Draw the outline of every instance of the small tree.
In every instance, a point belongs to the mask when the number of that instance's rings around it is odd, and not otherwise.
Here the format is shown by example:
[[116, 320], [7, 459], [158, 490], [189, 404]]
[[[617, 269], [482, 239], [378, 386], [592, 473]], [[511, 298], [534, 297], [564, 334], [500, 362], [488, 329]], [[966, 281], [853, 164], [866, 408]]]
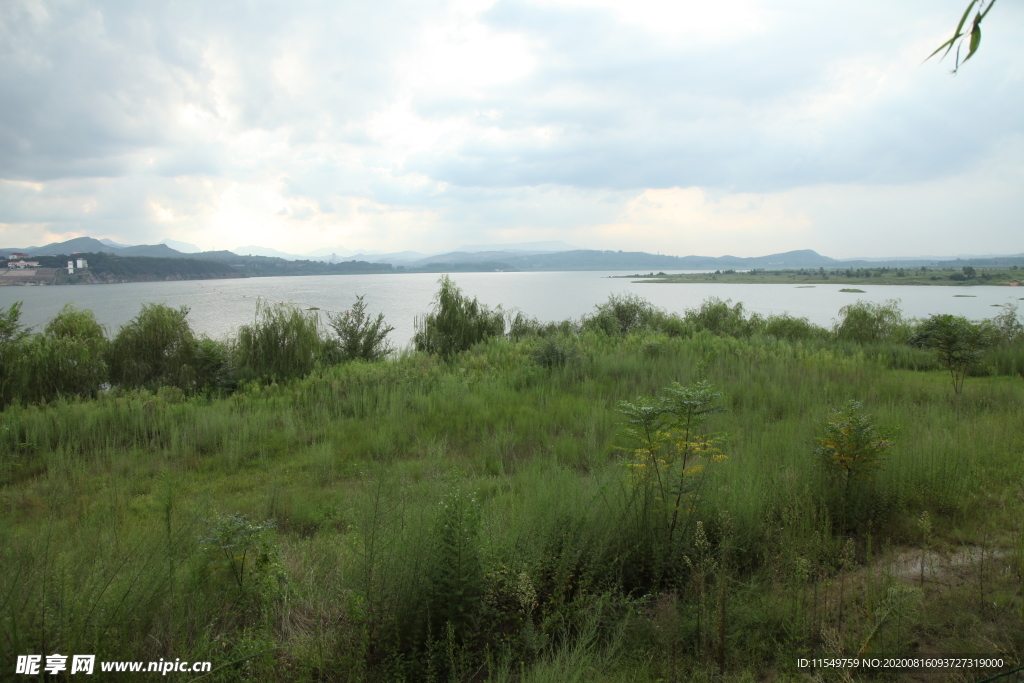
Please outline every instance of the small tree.
[[133, 388], [172, 385], [186, 391], [192, 390], [197, 382], [195, 363], [197, 340], [186, 318], [189, 310], [186, 306], [175, 309], [162, 304], [144, 304], [139, 315], [121, 328], [107, 348], [106, 360], [110, 370], [110, 380], [112, 384]]
[[875, 471], [883, 465], [885, 455], [893, 445], [890, 431], [877, 427], [863, 411], [861, 403], [852, 400], [836, 411], [822, 424], [817, 442], [816, 454], [823, 466], [841, 479], [845, 497], [848, 497], [851, 480], [859, 479], [870, 479]]
[[47, 400], [64, 395], [92, 396], [98, 392], [102, 384], [107, 381], [108, 369], [104, 358], [108, 342], [102, 326], [96, 321], [92, 311], [78, 309], [69, 303], [49, 322], [41, 335], [35, 335], [24, 347], [24, 360], [29, 382], [25, 384], [23, 394], [26, 400]]
[[861, 301], [845, 306], [839, 310], [843, 320], [835, 325], [836, 338], [843, 341], [850, 341], [862, 344], [884, 341], [896, 337], [905, 326], [896, 300], [890, 300], [883, 304]]
[[961, 316], [954, 316], [950, 314], [936, 314], [924, 321], [917, 329], [912, 341], [916, 344], [934, 350], [938, 361], [949, 371], [955, 394], [959, 394], [962, 390], [964, 380], [969, 368], [980, 360], [986, 348], [991, 345], [994, 336], [991, 324], [981, 323], [974, 323]]
[[328, 316], [329, 323], [336, 333], [339, 341], [337, 351], [339, 360], [348, 361], [359, 359], [374, 361], [381, 359], [391, 352], [392, 348], [387, 341], [387, 335], [395, 328], [385, 323], [383, 313], [379, 313], [375, 320], [367, 315], [363, 296], [358, 294], [350, 312]]
[[320, 361], [325, 349], [324, 339], [321, 335], [319, 317], [313, 312], [306, 312], [295, 306], [273, 305], [260, 301], [257, 306], [256, 319], [252, 325], [246, 325], [239, 328], [235, 351], [240, 379], [279, 380], [304, 376], [312, 372]]
[[459, 353], [488, 338], [503, 335], [505, 327], [504, 312], [499, 308], [493, 312], [475, 298], [469, 299], [446, 274], [439, 279], [440, 288], [434, 299], [433, 312], [416, 321], [418, 329], [413, 338], [414, 347], [418, 350], [436, 354], [447, 360]]
[[686, 386], [675, 383], [665, 388], [663, 397], [640, 397], [634, 402], [620, 401], [617, 410], [627, 418], [621, 427], [621, 433], [630, 443], [625, 464], [629, 470], [631, 483], [636, 491], [643, 534], [653, 533], [651, 540], [669, 550], [677, 539], [685, 535], [685, 526], [681, 531], [679, 523], [687, 519], [696, 501], [696, 495], [708, 472], [707, 466], [726, 458], [718, 448], [718, 439], [707, 432], [707, 424], [712, 416], [725, 410], [716, 403], [724, 395], [705, 379]]
[[658, 316], [658, 312], [652, 304], [633, 293], [624, 293], [619, 295], [611, 294], [605, 303], [596, 306], [597, 311], [593, 316], [585, 319], [583, 324], [585, 329], [597, 329], [613, 336], [624, 336], [632, 331], [649, 327]]
[[24, 329], [20, 324], [20, 319], [22, 302], [15, 302], [6, 311], [0, 310], [0, 409], [19, 396], [19, 380], [22, 374], [17, 371], [19, 366], [18, 362], [22, 354], [21, 343], [28, 334], [28, 330]]

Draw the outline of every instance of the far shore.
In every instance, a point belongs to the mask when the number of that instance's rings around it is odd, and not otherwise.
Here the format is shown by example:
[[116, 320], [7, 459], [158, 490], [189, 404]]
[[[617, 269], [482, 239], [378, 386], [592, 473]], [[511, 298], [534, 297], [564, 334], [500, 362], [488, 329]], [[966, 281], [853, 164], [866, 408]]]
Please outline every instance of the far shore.
[[639, 283], [667, 284], [706, 283], [750, 284], [787, 284], [799, 286], [832, 285], [903, 285], [926, 286], [1020, 286], [1024, 271], [1015, 267], [1010, 269], [975, 269], [971, 271], [948, 269], [928, 269], [870, 268], [824, 271], [820, 269], [739, 272], [730, 270], [714, 272], [669, 274], [665, 273], [652, 273], [621, 276]]

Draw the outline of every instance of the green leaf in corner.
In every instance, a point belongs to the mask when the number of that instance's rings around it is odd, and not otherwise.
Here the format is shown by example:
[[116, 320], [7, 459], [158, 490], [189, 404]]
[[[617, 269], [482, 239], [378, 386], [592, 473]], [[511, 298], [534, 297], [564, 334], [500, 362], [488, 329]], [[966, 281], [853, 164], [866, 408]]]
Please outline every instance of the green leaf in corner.
[[969, 52], [963, 61], [965, 62], [970, 59], [977, 50], [981, 41], [981, 32], [980, 23], [981, 15], [978, 15], [975, 19], [971, 32], [970, 41]]

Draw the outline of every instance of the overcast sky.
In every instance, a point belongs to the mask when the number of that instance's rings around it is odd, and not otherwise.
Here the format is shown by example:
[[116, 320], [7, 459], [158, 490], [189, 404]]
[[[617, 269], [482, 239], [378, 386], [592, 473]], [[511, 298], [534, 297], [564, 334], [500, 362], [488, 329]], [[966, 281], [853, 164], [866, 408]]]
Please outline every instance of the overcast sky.
[[0, 5], [0, 246], [39, 245], [86, 235], [139, 245], [172, 238], [213, 250], [255, 244], [298, 254], [321, 247], [436, 252], [466, 244], [559, 240], [590, 248], [688, 254], [753, 256], [804, 247], [835, 257], [1024, 253], [1024, 3], [1005, 0], [992, 8], [980, 52], [954, 77], [951, 61], [921, 61], [951, 33], [967, 0], [722, 0], [700, 3], [689, 0], [398, 0], [98, 2], [4, 0]]

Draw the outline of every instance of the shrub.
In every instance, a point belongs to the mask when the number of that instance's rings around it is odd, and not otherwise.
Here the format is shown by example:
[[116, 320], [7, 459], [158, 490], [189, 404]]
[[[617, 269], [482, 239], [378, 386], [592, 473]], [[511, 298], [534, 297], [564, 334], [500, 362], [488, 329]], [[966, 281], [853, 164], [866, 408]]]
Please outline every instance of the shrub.
[[857, 479], [870, 479], [874, 471], [884, 463], [884, 454], [893, 446], [889, 431], [878, 428], [864, 412], [861, 403], [852, 400], [834, 412], [821, 426], [817, 442], [816, 456], [826, 469], [839, 477], [845, 490], [849, 489], [850, 481]]
[[165, 385], [175, 386], [185, 391], [193, 391], [199, 378], [195, 367], [197, 340], [186, 318], [189, 310], [186, 306], [174, 309], [162, 304], [144, 304], [139, 314], [132, 320], [121, 328], [107, 348], [106, 360], [109, 367], [111, 384], [132, 388], [154, 388]]
[[511, 341], [519, 341], [527, 337], [536, 336], [542, 336], [543, 332], [543, 326], [536, 318], [528, 316], [521, 311], [516, 311], [514, 315], [510, 316], [509, 324], [508, 337]]
[[790, 317], [787, 313], [780, 316], [769, 316], [765, 322], [764, 333], [777, 338], [792, 341], [805, 341], [821, 336], [824, 330], [810, 322], [807, 318]]
[[892, 340], [897, 341], [906, 336], [907, 326], [903, 319], [896, 300], [890, 300], [883, 304], [861, 301], [840, 308], [841, 321], [836, 324], [834, 331], [837, 339], [863, 344]]
[[646, 552], [654, 560], [653, 575], [660, 578], [671, 563], [664, 565], [664, 558], [678, 546], [677, 541], [684, 537], [689, 518], [700, 501], [700, 490], [708, 474], [708, 466], [725, 458], [717, 446], [719, 439], [707, 433], [707, 424], [711, 416], [725, 410], [717, 404], [722, 395], [709, 381], [701, 380], [686, 386], [675, 383], [663, 390], [666, 395], [660, 398], [640, 397], [634, 402], [620, 401], [617, 410], [627, 418], [621, 429], [623, 435], [630, 443], [625, 464], [629, 472], [629, 480], [637, 493], [632, 500], [637, 509], [640, 532], [652, 546]]
[[107, 380], [108, 370], [104, 357], [108, 343], [103, 329], [91, 311], [78, 309], [69, 303], [48, 324], [43, 333], [34, 337], [24, 345], [22, 363], [26, 377], [22, 384], [22, 398], [28, 401], [50, 400], [59, 396], [94, 396]]
[[533, 350], [532, 355], [533, 360], [540, 365], [547, 368], [562, 367], [578, 360], [578, 352], [562, 338], [547, 337], [540, 341], [539, 345]]
[[212, 339], [204, 335], [197, 340], [194, 363], [197, 379], [195, 389], [199, 391], [214, 392], [232, 392], [236, 387], [236, 369], [229, 344]]
[[337, 335], [339, 343], [337, 349], [338, 360], [345, 361], [360, 359], [371, 361], [381, 360], [393, 350], [387, 341], [387, 335], [395, 328], [384, 322], [384, 313], [379, 313], [376, 319], [371, 320], [367, 314], [363, 296], [357, 295], [351, 310], [341, 314], [328, 316], [329, 323]]
[[991, 323], [994, 340], [1003, 345], [1010, 345], [1024, 343], [1024, 326], [1018, 316], [1018, 308], [1016, 304], [1005, 304], [1001, 313], [992, 318]]
[[417, 320], [417, 330], [412, 341], [416, 350], [428, 352], [449, 360], [456, 354], [488, 338], [503, 335], [505, 326], [504, 315], [500, 307], [494, 312], [475, 298], [469, 299], [446, 274], [439, 279], [440, 288], [434, 299], [433, 312]]
[[18, 386], [19, 382], [18, 361], [21, 357], [21, 344], [28, 333], [20, 324], [22, 302], [15, 302], [6, 311], [0, 310], [0, 409], [15, 399], [19, 393]]
[[612, 294], [606, 302], [597, 306], [595, 314], [584, 321], [584, 329], [600, 330], [611, 336], [624, 336], [633, 331], [649, 327], [659, 316], [659, 311], [651, 304], [637, 295], [630, 293]]
[[246, 380], [276, 381], [308, 375], [318, 365], [325, 351], [325, 344], [320, 329], [319, 319], [315, 312], [303, 311], [295, 306], [281, 304], [271, 305], [261, 300], [257, 305], [256, 319], [252, 325], [242, 326], [239, 330], [235, 347], [235, 353], [239, 379]]
[[687, 310], [683, 319], [698, 329], [704, 329], [717, 335], [738, 337], [747, 336], [750, 331], [750, 325], [745, 317], [742, 301], [730, 306], [731, 300], [723, 301], [715, 297], [710, 297], [702, 303], [698, 310]]
[[288, 586], [288, 577], [281, 563], [279, 548], [268, 535], [277, 527], [274, 519], [258, 523], [250, 521], [249, 515], [225, 514], [206, 521], [208, 533], [199, 540], [208, 556], [208, 567], [216, 583], [223, 587], [232, 608], [267, 612], [274, 603], [282, 598]]

